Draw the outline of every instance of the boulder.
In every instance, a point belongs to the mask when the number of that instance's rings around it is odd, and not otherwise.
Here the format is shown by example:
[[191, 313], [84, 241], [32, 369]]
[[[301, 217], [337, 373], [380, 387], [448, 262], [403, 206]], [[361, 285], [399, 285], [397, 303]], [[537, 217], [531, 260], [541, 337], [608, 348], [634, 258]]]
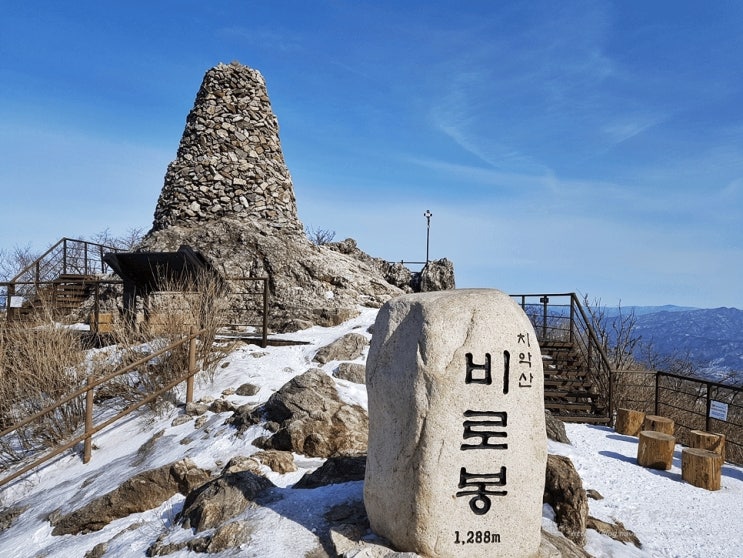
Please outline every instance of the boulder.
[[445, 258], [440, 260], [430, 261], [425, 265], [420, 274], [420, 282], [419, 291], [424, 292], [450, 290], [455, 288], [455, 281], [453, 263], [449, 260]]
[[349, 405], [340, 399], [332, 378], [319, 369], [311, 369], [304, 373], [295, 377], [272, 395], [266, 403], [255, 411], [253, 416], [260, 416], [266, 421], [279, 423], [280, 429], [265, 442], [264, 447], [278, 450], [291, 451], [314, 457], [327, 457], [343, 455], [358, 455], [366, 452], [368, 429], [368, 418], [365, 410], [357, 405]]
[[564, 423], [558, 418], [553, 415], [550, 410], [545, 410], [545, 419], [547, 435], [548, 439], [561, 443], [570, 444], [570, 440], [567, 436]]
[[365, 384], [365, 365], [357, 363], [345, 362], [341, 362], [333, 373], [334, 377], [355, 383], [361, 384]]
[[184, 528], [192, 528], [197, 532], [216, 527], [245, 511], [257, 498], [274, 485], [267, 479], [250, 471], [243, 471], [234, 473], [228, 473], [208, 482], [197, 489], [190, 492], [187, 496], [179, 518]]
[[558, 529], [569, 539], [581, 547], [585, 545], [586, 541], [585, 535], [588, 510], [587, 494], [583, 487], [581, 479], [569, 457], [554, 455], [548, 455], [545, 481], [544, 502], [550, 504], [555, 510]]
[[329, 344], [319, 349], [315, 355], [314, 360], [322, 364], [335, 360], [340, 361], [349, 361], [354, 360], [361, 356], [365, 348], [369, 345], [369, 341], [364, 335], [357, 333], [348, 333]]
[[[365, 370], [370, 424], [364, 499], [373, 532], [390, 540], [397, 549], [438, 557], [502, 557], [535, 555], [539, 547], [546, 447], [541, 356], [532, 325], [522, 309], [506, 294], [493, 288], [407, 294], [387, 302], [378, 313]], [[480, 544], [467, 544], [468, 533], [481, 533]]]
[[349, 482], [363, 480], [366, 466], [366, 456], [356, 456], [352, 457], [334, 457], [328, 458], [322, 466], [311, 472], [306, 473], [292, 488], [314, 488], [325, 485]]

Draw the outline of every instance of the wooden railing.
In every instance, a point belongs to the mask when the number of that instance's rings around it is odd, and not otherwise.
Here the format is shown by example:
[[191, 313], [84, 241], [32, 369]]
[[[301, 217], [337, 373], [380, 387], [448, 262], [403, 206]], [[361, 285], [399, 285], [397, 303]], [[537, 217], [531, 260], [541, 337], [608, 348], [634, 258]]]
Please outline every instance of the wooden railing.
[[[99, 378], [88, 378], [85, 386], [76, 390], [49, 406], [0, 432], [0, 438], [13, 435], [34, 422], [59, 410], [65, 405], [85, 395], [85, 412], [83, 432], [75, 436], [7, 476], [0, 478], [0, 487], [22, 476], [82, 442], [84, 444], [82, 457], [84, 464], [91, 460], [92, 436], [145, 405], [152, 402], [181, 383], [186, 382], [185, 403], [193, 402], [193, 389], [196, 370], [196, 351], [198, 338], [205, 335], [204, 330], [197, 332], [193, 327], [191, 332], [183, 338], [118, 370]], [[111, 380], [145, 365], [152, 360], [182, 347], [188, 343], [188, 362], [187, 369], [165, 385], [111, 417], [94, 425], [94, 390]]]

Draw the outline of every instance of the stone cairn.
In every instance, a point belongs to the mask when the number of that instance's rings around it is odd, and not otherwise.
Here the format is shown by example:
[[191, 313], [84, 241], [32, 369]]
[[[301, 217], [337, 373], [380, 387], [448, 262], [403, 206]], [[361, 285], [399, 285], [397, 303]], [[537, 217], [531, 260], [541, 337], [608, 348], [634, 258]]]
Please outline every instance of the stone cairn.
[[278, 133], [278, 121], [272, 110], [263, 76], [256, 70], [234, 62], [217, 65], [206, 73], [187, 121], [175, 160], [168, 167], [163, 188], [156, 207], [152, 232], [176, 225], [190, 227], [227, 217], [259, 220], [276, 228], [304, 230], [298, 217], [291, 177], [284, 160]]
[[176, 158], [169, 166], [155, 212], [153, 226], [138, 247], [138, 251], [163, 252], [175, 251], [185, 244], [202, 254], [226, 277], [267, 277], [271, 306], [269, 328], [285, 331], [314, 324], [335, 325], [358, 314], [358, 306], [379, 307], [390, 298], [405, 292], [454, 288], [453, 265], [447, 259], [431, 262], [421, 274], [414, 274], [401, 264], [391, 264], [363, 253], [352, 240], [318, 246], [310, 242], [298, 217], [293, 185], [281, 151], [277, 119], [272, 110], [263, 77], [258, 71], [234, 62], [219, 65], [207, 71], [188, 117]]

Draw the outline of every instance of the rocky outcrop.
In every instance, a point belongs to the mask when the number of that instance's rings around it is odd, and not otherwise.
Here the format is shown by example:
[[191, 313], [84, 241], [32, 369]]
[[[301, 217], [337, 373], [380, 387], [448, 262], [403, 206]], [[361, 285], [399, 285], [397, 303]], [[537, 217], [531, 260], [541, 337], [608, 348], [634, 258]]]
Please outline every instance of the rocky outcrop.
[[283, 474], [296, 471], [297, 469], [292, 453], [284, 451], [267, 450], [265, 451], [260, 451], [250, 456], [236, 456], [231, 459], [224, 468], [222, 472], [223, 474], [240, 472], [245, 471], [250, 471], [261, 475], [261, 465], [264, 465], [276, 473]]
[[361, 384], [365, 384], [365, 367], [363, 364], [348, 362], [341, 362], [333, 373], [334, 377], [351, 382]]
[[279, 424], [278, 431], [266, 441], [264, 448], [291, 451], [313, 457], [327, 457], [357, 455], [366, 453], [368, 430], [368, 416], [362, 407], [347, 404], [340, 399], [333, 379], [319, 369], [311, 369], [301, 375], [296, 376], [270, 397], [266, 403], [253, 412], [253, 416], [261, 415], [264, 420]]
[[121, 486], [105, 495], [92, 501], [81, 508], [68, 514], [59, 516], [53, 521], [54, 527], [52, 533], [56, 535], [77, 534], [100, 530], [113, 520], [154, 508], [178, 492], [185, 495], [208, 480], [209, 476], [208, 472], [198, 468], [188, 458], [184, 460], [141, 473], [124, 482]]
[[416, 291], [425, 292], [447, 290], [455, 288], [455, 281], [453, 263], [445, 258], [444, 259], [427, 262], [420, 274], [420, 284]]

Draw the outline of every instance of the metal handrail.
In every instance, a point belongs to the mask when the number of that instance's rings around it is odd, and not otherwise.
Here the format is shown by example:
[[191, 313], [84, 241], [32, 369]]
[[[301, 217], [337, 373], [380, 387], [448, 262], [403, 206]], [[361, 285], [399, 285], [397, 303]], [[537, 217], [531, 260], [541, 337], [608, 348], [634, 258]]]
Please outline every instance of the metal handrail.
[[[732, 385], [699, 378], [660, 371], [656, 371], [655, 377], [654, 414], [661, 415], [661, 407], [674, 409], [704, 418], [704, 429], [709, 432], [714, 431], [712, 420], [721, 420], [711, 416], [713, 396], [712, 397], [713, 388], [717, 390], [725, 390], [732, 394], [731, 401], [726, 404], [737, 410], [735, 416], [739, 421], [743, 416], [743, 404], [735, 403], [734, 399], [743, 393], [743, 386]], [[662, 391], [674, 392], [683, 394], [687, 400], [692, 399], [697, 403], [704, 397], [704, 412], [689, 405], [685, 406], [675, 405], [667, 401], [663, 401]], [[662, 385], [662, 378], [669, 378], [696, 385], [699, 389], [703, 388], [705, 393], [703, 396], [685, 391], [679, 388], [674, 388]], [[684, 424], [684, 420], [680, 414], [672, 413], [672, 417], [677, 425], [688, 430], [692, 429], [691, 424]], [[726, 443], [734, 445], [743, 450], [743, 437], [732, 438], [728, 434]], [[740, 436], [743, 424], [729, 419], [722, 422], [734, 427], [734, 431]], [[683, 401], [679, 404], [683, 405]]]
[[[16, 276], [10, 279], [9, 283], [17, 283], [25, 274], [33, 269], [35, 270], [35, 277], [37, 281], [41, 280], [40, 274], [41, 264], [46, 262], [46, 258], [62, 245], [62, 270], [61, 274], [67, 273], [67, 259], [68, 251], [72, 248], [68, 248], [69, 243], [81, 244], [84, 248], [85, 260], [86, 264], [85, 269], [86, 274], [88, 270], [88, 261], [87, 257], [88, 251], [88, 247], [92, 246], [99, 249], [100, 255], [99, 261], [103, 264], [102, 258], [103, 250], [116, 252], [120, 250], [115, 247], [105, 245], [98, 243], [64, 237], [52, 246], [34, 261], [21, 270]], [[105, 269], [102, 264], [101, 269], [101, 274]]]
[[[575, 292], [560, 293], [510, 294], [513, 299], [520, 299], [520, 305], [524, 311], [530, 306], [541, 306], [542, 311], [540, 316], [532, 316], [527, 313], [532, 321], [538, 337], [541, 341], [547, 340], [551, 330], [566, 332], [569, 342], [579, 348], [588, 365], [589, 369], [595, 372], [597, 378], [601, 383], [605, 378], [606, 382], [605, 389], [608, 402], [608, 414], [609, 418], [613, 417], [614, 409], [614, 386], [615, 372], [607, 355], [595, 332], [592, 321], [584, 310]], [[557, 327], [550, 324], [550, 320], [568, 320], [568, 327]], [[559, 314], [550, 314], [549, 307], [559, 307], [567, 310]], [[569, 300], [562, 304], [555, 304], [554, 299], [565, 299]], [[527, 300], [536, 298], [538, 302], [529, 304]], [[594, 365], [594, 352], [598, 358], [598, 362]]]

